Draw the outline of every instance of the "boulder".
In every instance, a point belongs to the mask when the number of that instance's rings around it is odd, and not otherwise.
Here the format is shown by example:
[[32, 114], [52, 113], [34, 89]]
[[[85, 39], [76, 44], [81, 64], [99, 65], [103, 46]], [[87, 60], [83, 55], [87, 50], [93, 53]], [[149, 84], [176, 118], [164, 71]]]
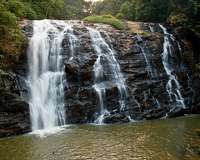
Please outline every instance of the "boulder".
[[30, 125], [30, 121], [29, 104], [21, 99], [17, 94], [13, 93], [10, 92], [4, 89], [1, 89], [0, 92], [0, 137], [3, 137], [17, 135], [29, 132], [30, 131], [31, 131]]

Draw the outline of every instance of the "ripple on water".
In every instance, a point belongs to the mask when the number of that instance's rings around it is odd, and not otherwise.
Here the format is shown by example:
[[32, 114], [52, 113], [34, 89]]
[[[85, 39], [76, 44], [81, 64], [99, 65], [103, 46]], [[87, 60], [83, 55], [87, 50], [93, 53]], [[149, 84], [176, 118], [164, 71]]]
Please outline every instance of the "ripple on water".
[[48, 128], [44, 130], [36, 130], [28, 134], [32, 135], [36, 135], [40, 137], [41, 138], [43, 138], [53, 134], [62, 134], [63, 131], [70, 131], [70, 129], [65, 128], [68, 127], [67, 124], [66, 126], [62, 126], [50, 128]]
[[195, 129], [200, 127], [200, 116], [188, 116], [186, 117], [176, 118], [163, 120], [143, 121], [117, 125], [105, 125], [101, 126], [97, 125], [71, 125], [61, 129], [65, 130], [57, 130], [56, 134], [47, 134], [41, 138], [41, 134], [31, 134], [3, 139], [0, 140], [0, 159], [17, 160], [36, 160], [40, 159], [45, 160], [56, 160], [91, 159], [95, 159], [106, 160], [110, 159], [115, 160], [122, 159], [145, 160], [143, 159], [156, 160], [198, 160], [200, 157], [188, 149], [188, 144], [191, 137], [196, 134]]

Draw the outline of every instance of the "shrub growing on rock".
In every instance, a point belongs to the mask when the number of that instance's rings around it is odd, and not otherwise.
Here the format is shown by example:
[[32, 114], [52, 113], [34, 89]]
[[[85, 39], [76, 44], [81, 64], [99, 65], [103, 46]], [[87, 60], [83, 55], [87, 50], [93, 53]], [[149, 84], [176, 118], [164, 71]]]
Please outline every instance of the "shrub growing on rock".
[[123, 23], [124, 22], [122, 22], [111, 15], [103, 15], [99, 16], [95, 15], [91, 15], [91, 16], [84, 18], [83, 21], [87, 21], [91, 23], [101, 23], [113, 25], [115, 27], [120, 30], [125, 30], [127, 29]]

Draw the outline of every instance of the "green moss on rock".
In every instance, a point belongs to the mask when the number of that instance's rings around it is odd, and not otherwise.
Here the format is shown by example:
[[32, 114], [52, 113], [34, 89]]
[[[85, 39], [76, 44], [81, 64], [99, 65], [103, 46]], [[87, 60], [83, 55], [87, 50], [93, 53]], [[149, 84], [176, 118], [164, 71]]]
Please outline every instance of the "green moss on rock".
[[101, 15], [99, 16], [95, 15], [91, 15], [91, 16], [84, 18], [83, 21], [88, 21], [90, 23], [100, 23], [109, 24], [115, 27], [120, 30], [127, 30], [127, 29], [123, 23], [123, 22], [117, 19], [111, 15]]
[[200, 144], [197, 144], [193, 146], [194, 151], [198, 153], [199, 155], [200, 153]]

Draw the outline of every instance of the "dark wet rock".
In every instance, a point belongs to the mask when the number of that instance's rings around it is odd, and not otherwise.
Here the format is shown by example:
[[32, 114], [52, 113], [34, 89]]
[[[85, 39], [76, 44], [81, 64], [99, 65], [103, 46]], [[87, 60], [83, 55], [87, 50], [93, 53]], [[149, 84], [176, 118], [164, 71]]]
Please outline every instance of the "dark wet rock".
[[115, 123], [115, 124], [119, 123], [123, 123], [130, 122], [130, 121], [126, 115], [125, 114], [121, 114], [117, 113], [118, 114], [113, 114], [109, 116], [105, 117], [104, 123], [111, 124]]
[[[86, 27], [96, 28], [101, 31], [102, 36], [110, 47], [115, 50], [115, 56], [120, 66], [122, 73], [126, 79], [125, 83], [127, 87], [127, 94], [123, 100], [123, 105], [120, 101], [120, 94], [117, 85], [110, 83], [112, 79], [111, 69], [105, 58], [101, 57], [101, 64], [106, 68], [104, 72], [104, 79], [107, 80], [104, 98], [104, 107], [108, 112], [104, 117], [103, 123], [124, 123], [133, 120], [147, 120], [161, 118], [181, 116], [185, 114], [200, 113], [200, 72], [200, 62], [198, 45], [199, 39], [192, 39], [190, 33], [179, 29], [168, 28], [169, 33], [175, 35], [175, 43], [171, 39], [172, 49], [171, 60], [170, 64], [173, 68], [172, 74], [177, 78], [180, 84], [180, 91], [184, 99], [186, 108], [176, 105], [172, 102], [166, 89], [169, 78], [164, 68], [162, 59], [164, 36], [163, 32], [158, 24], [148, 23], [139, 23], [142, 31], [146, 32], [146, 35], [138, 34], [142, 37], [139, 41], [137, 37], [138, 32], [124, 31], [119, 31], [108, 25], [102, 25], [85, 23], [83, 26], [80, 22], [73, 26], [74, 34], [78, 39], [74, 42], [73, 53], [73, 59], [71, 52], [69, 35], [66, 35], [62, 43], [62, 50], [63, 64], [65, 65], [66, 79], [65, 87], [66, 119], [68, 124], [74, 124], [93, 123], [101, 115], [101, 108], [98, 95], [95, 91], [94, 86], [95, 82], [94, 77], [94, 64], [98, 56], [97, 56], [88, 31]], [[27, 118], [29, 114], [27, 109], [27, 103], [20, 99], [22, 92], [27, 98], [28, 88], [26, 84], [25, 77], [27, 77], [27, 58], [25, 53], [22, 59], [21, 57], [21, 62], [15, 65], [9, 74], [2, 82], [0, 87], [6, 90], [4, 96], [2, 95], [3, 100], [1, 104], [4, 107], [0, 109], [5, 117], [1, 126], [6, 126], [8, 131], [12, 128], [17, 127], [12, 134], [6, 133], [6, 129], [3, 130], [4, 135], [11, 135], [23, 133], [30, 129], [30, 123]], [[29, 22], [22, 30], [29, 40], [33, 33], [33, 23]], [[5, 95], [9, 95], [14, 98], [9, 103]], [[150, 66], [147, 66], [143, 52], [145, 52]], [[153, 26], [154, 32], [151, 32], [148, 25]], [[183, 50], [179, 51], [178, 41]], [[17, 117], [13, 123], [11, 121], [13, 117]], [[63, 29], [57, 25], [58, 30]], [[172, 101], [176, 98], [172, 96]], [[172, 82], [173, 86], [176, 83]]]
[[[101, 63], [105, 68], [104, 78], [108, 83], [106, 85], [104, 101], [104, 107], [110, 114], [104, 116], [104, 123], [120, 123], [130, 121], [130, 119], [138, 120], [180, 116], [186, 114], [195, 113], [199, 113], [199, 89], [200, 85], [199, 80], [199, 63], [194, 44], [185, 32], [180, 31], [169, 28], [170, 34], [175, 33], [175, 40], [178, 41], [182, 49], [180, 53], [177, 43], [171, 41], [172, 45], [171, 65], [174, 68], [172, 74], [176, 76], [181, 86], [180, 90], [185, 101], [186, 110], [179, 106], [176, 106], [171, 102], [166, 88], [169, 78], [163, 66], [162, 58], [164, 37], [163, 32], [159, 25], [150, 23], [151, 24], [140, 23], [142, 30], [148, 34], [146, 35], [140, 35], [142, 40], [138, 40], [137, 33], [133, 33], [129, 31], [120, 31], [106, 25], [100, 25], [85, 23], [86, 26], [99, 29], [102, 36], [112, 49], [116, 50], [116, 58], [120, 65], [122, 73], [126, 79], [127, 95], [122, 107], [119, 101], [120, 95], [117, 86], [109, 83], [111, 79], [111, 71], [105, 59], [102, 58]], [[68, 123], [76, 123], [80, 124], [85, 123], [92, 123], [97, 119], [101, 112], [98, 95], [94, 89], [94, 74], [93, 67], [97, 57], [87, 29], [83, 26], [77, 23], [74, 27], [74, 33], [78, 40], [74, 48], [74, 58], [70, 60], [70, 44], [69, 37], [66, 36], [63, 41], [63, 50], [62, 54], [65, 60], [65, 67], [67, 82], [65, 93], [67, 120]], [[145, 52], [150, 64], [150, 68], [148, 67], [141, 49], [141, 46]], [[154, 33], [150, 32], [148, 25], [152, 25], [154, 29]], [[31, 26], [26, 29], [31, 31]]]
[[[7, 66], [5, 70], [6, 70], [6, 76], [2, 77], [2, 81], [0, 83], [0, 133], [0, 137], [4, 137], [22, 134], [31, 131], [30, 120], [29, 104], [24, 100], [22, 98], [22, 94], [25, 98], [28, 92], [28, 87], [27, 87], [24, 75], [26, 75], [26, 70], [23, 69], [23, 64], [20, 68], [20, 64], [17, 63], [12, 66]], [[14, 72], [14, 71], [19, 71], [15, 73]]]
[[[11, 65], [7, 65], [3, 64], [1, 66], [5, 73], [6, 71], [6, 75], [2, 77], [2, 79], [0, 82], [0, 137], [5, 137], [9, 136], [18, 135], [31, 131], [30, 119], [29, 104], [24, 100], [29, 97], [27, 96], [29, 91], [26, 81], [28, 71], [27, 62], [27, 56], [26, 51], [28, 47], [28, 41], [24, 43], [23, 43], [21, 47], [22, 51], [18, 61]], [[26, 35], [28, 39], [32, 36], [32, 26], [31, 21], [26, 21], [21, 24], [20, 25], [25, 28], [22, 32]], [[24, 26], [24, 23], [29, 24]]]
[[[186, 40], [184, 33], [181, 37], [181, 32], [175, 31], [176, 41], [179, 41], [183, 52], [180, 53], [177, 43], [172, 42], [172, 51], [171, 64], [174, 68], [173, 73], [177, 78], [181, 86], [180, 90], [185, 100], [186, 110], [179, 106], [176, 106], [171, 102], [166, 88], [169, 78], [163, 66], [162, 58], [164, 37], [162, 29], [160, 28], [158, 24], [148, 24], [140, 23], [141, 27], [148, 35], [141, 35], [142, 40], [138, 40], [136, 36], [138, 34], [127, 31], [120, 31], [104, 27], [104, 29], [110, 37], [111, 41], [108, 38], [105, 33], [101, 31], [102, 36], [112, 49], [113, 48], [116, 52], [116, 57], [120, 65], [122, 72], [126, 79], [127, 90], [128, 94], [123, 107], [119, 103], [119, 93], [116, 85], [108, 84], [105, 91], [104, 103], [106, 110], [111, 114], [104, 117], [104, 123], [121, 123], [130, 121], [130, 118], [136, 120], [151, 119], [181, 116], [185, 114], [195, 113], [199, 113], [199, 99], [198, 97], [200, 84], [199, 79], [198, 64], [194, 61], [195, 57], [194, 47], [190, 40]], [[100, 113], [99, 98], [94, 89], [94, 75], [93, 66], [97, 57], [91, 43], [88, 31], [81, 27], [77, 28], [76, 35], [79, 39], [82, 38], [82, 42], [75, 54], [77, 58], [70, 62], [65, 63], [68, 82], [71, 88], [66, 93], [67, 111], [68, 117], [67, 118], [69, 123], [91, 123], [97, 118]], [[106, 69], [104, 78], [108, 81], [111, 75], [109, 67], [102, 59], [102, 63]], [[148, 67], [141, 49], [142, 45], [151, 66], [150, 70]], [[154, 33], [150, 32], [148, 25], [152, 25], [154, 29]], [[172, 34], [174, 32], [171, 27], [168, 31]], [[98, 27], [94, 25], [90, 25], [90, 27]]]
[[29, 114], [30, 116], [29, 109], [29, 104], [21, 99], [17, 94], [11, 93], [6, 90], [2, 89], [0, 91], [0, 137], [3, 137], [16, 135], [29, 132], [30, 130], [31, 132], [30, 123], [30, 119]]

